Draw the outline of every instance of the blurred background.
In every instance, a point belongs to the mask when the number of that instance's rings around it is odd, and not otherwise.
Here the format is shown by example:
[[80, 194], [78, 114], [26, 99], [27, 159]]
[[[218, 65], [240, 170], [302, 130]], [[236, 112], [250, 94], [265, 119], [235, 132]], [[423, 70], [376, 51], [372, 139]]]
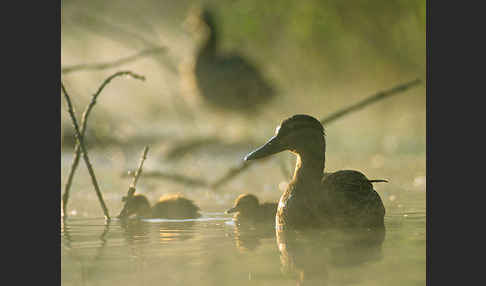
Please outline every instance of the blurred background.
[[[120, 70], [128, 70], [147, 77], [144, 82], [125, 77], [115, 79], [103, 90], [88, 120], [86, 141], [92, 163], [110, 213], [115, 216], [122, 207], [121, 197], [126, 194], [130, 179], [120, 176], [128, 170], [136, 168], [144, 146], [151, 146], [143, 171], [166, 171], [211, 181], [220, 177], [230, 168], [240, 164], [244, 155], [273, 135], [276, 126], [285, 118], [294, 114], [303, 113], [322, 118], [382, 90], [419, 78], [423, 83], [400, 94], [376, 103], [325, 126], [327, 137], [327, 171], [350, 168], [361, 170], [370, 178], [388, 179], [390, 183], [376, 187], [389, 212], [405, 208], [425, 208], [426, 97], [425, 88], [426, 60], [426, 4], [425, 0], [325, 1], [252, 0], [240, 1], [166, 1], [144, 0], [135, 2], [126, 0], [90, 1], [62, 1], [61, 48], [62, 79], [71, 97], [79, 122], [83, 111], [104, 79]], [[257, 163], [217, 190], [158, 179], [140, 177], [137, 192], [145, 194], [153, 201], [165, 193], [179, 192], [194, 200], [204, 211], [223, 211], [242, 192], [254, 193], [263, 200], [277, 201], [288, 179], [281, 170], [281, 161], [291, 170], [292, 156], [284, 152], [273, 159]], [[73, 183], [69, 211], [73, 216], [100, 217], [102, 213], [84, 165], [81, 161]], [[249, 107], [240, 110], [218, 105], [218, 98], [207, 101], [207, 95], [227, 94], [250, 85], [269, 85], [274, 95], [260, 104], [257, 98], [248, 98]], [[71, 120], [61, 97], [61, 164], [63, 189], [73, 154], [74, 141]], [[88, 65], [113, 62], [139, 54], [132, 59], [113, 67], [92, 69]], [[216, 48], [210, 53], [203, 53], [212, 35], [217, 35]], [[210, 12], [210, 20], [201, 17], [204, 11]], [[179, 146], [197, 147], [177, 151]], [[230, 71], [222, 76], [219, 70]]]

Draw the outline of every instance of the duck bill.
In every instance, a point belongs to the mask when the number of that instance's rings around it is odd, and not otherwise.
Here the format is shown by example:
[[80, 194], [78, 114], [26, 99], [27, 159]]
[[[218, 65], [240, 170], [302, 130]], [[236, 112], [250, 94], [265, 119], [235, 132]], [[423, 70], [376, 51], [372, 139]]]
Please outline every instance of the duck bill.
[[247, 161], [261, 158], [284, 151], [286, 149], [285, 147], [281, 142], [280, 137], [277, 136], [279, 135], [275, 135], [263, 145], [245, 156], [244, 160]]

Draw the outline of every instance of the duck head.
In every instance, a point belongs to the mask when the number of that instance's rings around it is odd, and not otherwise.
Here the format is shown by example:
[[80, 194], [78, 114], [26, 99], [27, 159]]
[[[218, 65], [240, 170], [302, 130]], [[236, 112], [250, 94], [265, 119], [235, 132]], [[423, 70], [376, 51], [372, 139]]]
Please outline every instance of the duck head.
[[321, 123], [312, 116], [299, 114], [283, 120], [281, 124], [276, 127], [275, 135], [268, 140], [265, 144], [245, 156], [244, 160], [247, 161], [261, 158], [287, 150], [299, 155], [302, 159], [307, 159], [302, 157], [312, 157], [318, 160], [324, 160], [325, 146], [324, 129]]
[[201, 21], [207, 26], [210, 31], [214, 31], [216, 26], [215, 23], [215, 18], [213, 15], [213, 14], [210, 9], [206, 7], [206, 8], [203, 9], [201, 13]]
[[226, 213], [233, 213], [238, 212], [243, 213], [254, 214], [258, 208], [259, 206], [259, 202], [257, 197], [251, 194], [241, 194], [235, 201], [234, 207], [230, 209], [227, 210]]
[[202, 44], [201, 49], [210, 51], [215, 49], [217, 44], [217, 35], [216, 20], [212, 11], [211, 7], [192, 7], [189, 12], [188, 15], [183, 24], [184, 29], [191, 33], [196, 39], [196, 40]]
[[[139, 194], [140, 195], [135, 195], [131, 198], [129, 203], [127, 207], [127, 216], [130, 216], [134, 214], [141, 216], [148, 216], [151, 212], [151, 207], [149, 202], [147, 198], [143, 195]], [[122, 197], [122, 201], [126, 201], [126, 197]]]

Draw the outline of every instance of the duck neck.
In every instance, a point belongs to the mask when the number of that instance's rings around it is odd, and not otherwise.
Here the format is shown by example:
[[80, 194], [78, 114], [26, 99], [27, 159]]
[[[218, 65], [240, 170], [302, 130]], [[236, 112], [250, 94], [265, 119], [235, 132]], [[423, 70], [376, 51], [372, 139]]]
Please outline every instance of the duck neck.
[[218, 41], [218, 37], [215, 28], [212, 26], [208, 25], [208, 34], [206, 42], [204, 44], [199, 52], [200, 56], [209, 57], [207, 56], [212, 56], [215, 54], [217, 46]]
[[293, 177], [293, 181], [299, 181], [307, 183], [315, 182], [320, 183], [323, 175], [325, 164], [325, 144], [323, 149], [321, 144], [317, 144], [312, 148], [308, 148], [304, 151], [296, 151], [297, 158]]

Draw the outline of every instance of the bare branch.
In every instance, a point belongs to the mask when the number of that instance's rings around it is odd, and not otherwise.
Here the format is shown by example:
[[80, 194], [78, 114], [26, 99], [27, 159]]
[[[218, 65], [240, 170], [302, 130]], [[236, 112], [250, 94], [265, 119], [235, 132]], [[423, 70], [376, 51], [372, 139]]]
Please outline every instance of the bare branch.
[[419, 79], [415, 79], [415, 80], [407, 83], [396, 86], [391, 89], [379, 92], [357, 103], [345, 108], [338, 111], [324, 118], [320, 121], [323, 125], [328, 124], [352, 112], [356, 111], [365, 107], [371, 104], [386, 98], [404, 91], [415, 85], [419, 84], [422, 81]]
[[69, 113], [71, 117], [75, 131], [75, 135], [80, 146], [87, 168], [92, 179], [93, 184], [97, 195], [101, 205], [106, 219], [110, 219], [109, 213], [107, 208], [104, 202], [103, 197], [98, 185], [93, 169], [89, 160], [88, 154], [83, 141], [83, 137], [81, 135], [78, 124], [76, 120], [71, 101], [62, 81], [61, 80], [61, 85], [63, 93], [64, 93]]
[[136, 190], [136, 185], [139, 177], [142, 172], [142, 170], [143, 164], [146, 159], [149, 148], [147, 145], [144, 149], [143, 153], [141, 158], [137, 169], [135, 173], [131, 184], [130, 184], [128, 192], [125, 200], [125, 204], [123, 208], [118, 217], [118, 218], [122, 219], [126, 217], [127, 215], [127, 207], [129, 202]]
[[[130, 71], [119, 71], [110, 76], [106, 79], [104, 81], [93, 96], [91, 101], [83, 113], [81, 123], [81, 129], [80, 131], [81, 137], [84, 137], [87, 125], [87, 120], [90, 113], [92, 109], [96, 103], [97, 98], [107, 84], [112, 80], [117, 77], [126, 75], [131, 77], [137, 79], [144, 81], [146, 79], [142, 76], [134, 73]], [[67, 218], [67, 205], [69, 198], [69, 193], [73, 178], [79, 162], [81, 149], [80, 149], [79, 141], [77, 141], [74, 150], [74, 156], [71, 165], [70, 171], [66, 180], [65, 189], [62, 199], [63, 201], [63, 216]]]
[[67, 66], [61, 69], [62, 74], [67, 74], [78, 71], [101, 70], [116, 67], [139, 59], [150, 55], [168, 51], [166, 47], [156, 47], [154, 48], [146, 49], [139, 52], [133, 55], [113, 61], [101, 63], [87, 64], [81, 64], [77, 65]]

